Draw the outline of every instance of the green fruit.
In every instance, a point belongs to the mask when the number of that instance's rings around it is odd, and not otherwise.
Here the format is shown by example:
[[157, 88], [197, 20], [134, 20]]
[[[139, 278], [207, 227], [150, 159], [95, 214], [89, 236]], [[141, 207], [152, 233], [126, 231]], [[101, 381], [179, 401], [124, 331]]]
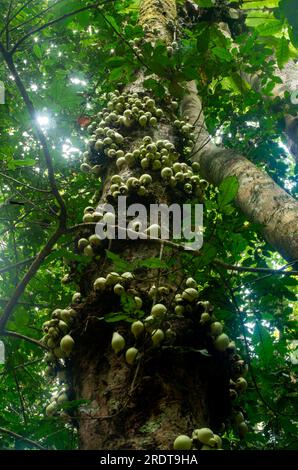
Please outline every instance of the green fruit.
[[190, 450], [192, 446], [192, 439], [185, 435], [179, 435], [175, 440], [173, 446], [174, 450]]
[[111, 345], [116, 354], [117, 353], [118, 353], [124, 349], [125, 345], [125, 340], [123, 336], [116, 332], [114, 332], [112, 338]]
[[160, 329], [156, 329], [158, 330], [154, 330], [151, 336], [152, 341], [154, 346], [158, 346], [163, 340], [165, 335], [164, 336], [164, 332]]
[[121, 277], [118, 273], [114, 272], [112, 272], [108, 274], [106, 278], [106, 285], [109, 286], [113, 286], [121, 281]]
[[93, 286], [95, 290], [100, 291], [100, 290], [104, 290], [104, 289], [106, 285], [106, 279], [103, 277], [99, 277], [101, 278], [97, 278], [94, 282]]
[[205, 312], [206, 313], [202, 313], [200, 321], [203, 324], [208, 322], [212, 319], [211, 318], [209, 314]]
[[89, 223], [94, 222], [93, 216], [94, 215], [90, 213], [86, 213], [83, 217], [83, 222], [85, 223]]
[[188, 288], [183, 291], [182, 296], [183, 299], [189, 302], [193, 302], [198, 299], [199, 294], [197, 290], [193, 288]]
[[208, 428], [201, 428], [193, 431], [193, 439], [195, 439], [199, 441], [204, 444], [209, 445], [209, 443], [210, 439], [214, 437], [213, 431]]
[[234, 419], [235, 423], [239, 425], [240, 423], [244, 422], [244, 418], [243, 413], [239, 411], [240, 412], [238, 412], [234, 415]]
[[94, 256], [94, 252], [92, 247], [90, 246], [92, 245], [88, 245], [84, 248], [83, 252], [85, 256], [89, 256], [90, 257]]
[[142, 333], [144, 330], [144, 324], [140, 321], [136, 321], [132, 323], [131, 327], [131, 331], [135, 338], [139, 337]]
[[244, 421], [240, 423], [239, 423], [237, 427], [238, 432], [241, 437], [245, 437], [245, 435], [246, 435], [248, 431], [248, 427], [246, 423]]
[[214, 340], [214, 345], [217, 350], [222, 352], [225, 351], [228, 346], [230, 341], [228, 336], [226, 334], [222, 333]]
[[61, 347], [56, 347], [55, 349], [54, 347], [53, 353], [57, 359], [62, 359], [66, 357], [66, 353], [62, 351]]
[[184, 306], [180, 305], [177, 305], [175, 308], [175, 314], [179, 315], [183, 315], [185, 310]]
[[69, 326], [64, 321], [60, 320], [58, 325], [59, 329], [62, 333], [66, 333], [69, 329]]
[[89, 173], [91, 170], [91, 169], [90, 165], [86, 163], [82, 163], [80, 167], [81, 171], [85, 173]]
[[135, 295], [134, 300], [136, 309], [141, 309], [143, 304], [142, 299], [140, 297], [136, 296]]
[[121, 296], [125, 290], [123, 286], [119, 283], [117, 283], [116, 285], [115, 283], [114, 289], [113, 287], [114, 292], [117, 296]]
[[121, 277], [124, 281], [125, 282], [129, 282], [133, 280], [134, 278], [133, 274], [130, 272], [126, 272], [122, 274], [121, 273]]
[[144, 175], [141, 175], [140, 179], [140, 183], [145, 186], [150, 184], [152, 183], [152, 179], [151, 175], [147, 174], [142, 174]]
[[73, 348], [75, 343], [73, 339], [70, 335], [66, 335], [61, 339], [60, 344], [60, 346], [61, 350], [67, 354], [70, 354]]
[[83, 238], [79, 240], [78, 243], [78, 248], [81, 250], [83, 250], [89, 243], [87, 239]]
[[247, 388], [247, 382], [244, 377], [240, 377], [236, 380], [235, 385], [235, 389], [239, 392], [244, 392]]
[[56, 402], [53, 402], [51, 403], [47, 406], [45, 411], [47, 416], [52, 416], [56, 413], [57, 409], [57, 405]]
[[172, 169], [168, 167], [164, 167], [166, 168], [163, 168], [161, 172], [161, 176], [162, 178], [168, 180], [166, 179], [170, 179], [173, 175]]
[[57, 403], [60, 404], [64, 403], [68, 401], [68, 397], [66, 393], [64, 392], [60, 394], [57, 399]]
[[111, 212], [106, 212], [103, 217], [103, 222], [104, 222], [108, 225], [115, 225], [115, 214]]
[[161, 304], [156, 304], [152, 307], [151, 311], [151, 315], [155, 318], [163, 316], [167, 311], [167, 309], [165, 305]]
[[215, 446], [219, 449], [223, 448], [222, 447], [222, 440], [220, 436], [216, 434], [214, 434], [213, 439], [214, 441], [215, 439]]
[[197, 283], [194, 279], [190, 277], [191, 278], [187, 278], [186, 283], [186, 287], [191, 288], [192, 288], [196, 289], [197, 287]]
[[72, 297], [71, 300], [72, 303], [75, 304], [81, 303], [80, 302], [82, 298], [82, 294], [81, 296], [80, 292], [75, 292]]
[[91, 246], [100, 246], [102, 242], [101, 238], [96, 234], [94, 234], [89, 237], [89, 242]]
[[144, 127], [145, 127], [147, 123], [147, 119], [146, 115], [141, 115], [138, 121], [141, 126]]
[[223, 325], [219, 322], [213, 322], [210, 327], [211, 335], [216, 336], [220, 335], [222, 333], [223, 329]]
[[127, 350], [125, 355], [126, 361], [128, 364], [132, 365], [135, 361], [137, 357], [138, 353], [138, 349], [134, 347], [132, 347]]

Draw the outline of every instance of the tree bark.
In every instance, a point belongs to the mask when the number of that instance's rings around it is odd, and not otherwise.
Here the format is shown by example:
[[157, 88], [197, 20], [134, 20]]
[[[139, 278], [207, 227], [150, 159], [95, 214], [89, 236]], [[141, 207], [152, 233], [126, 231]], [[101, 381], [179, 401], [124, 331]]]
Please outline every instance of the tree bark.
[[[130, 325], [123, 321], [113, 324], [105, 323], [102, 319], [107, 314], [121, 310], [119, 299], [109, 292], [98, 295], [91, 290], [95, 279], [117, 269], [103, 256], [99, 263], [94, 260], [82, 276], [81, 291], [86, 300], [77, 309], [80, 327], [74, 330], [75, 348], [69, 367], [69, 375], [72, 381], [73, 399], [86, 400], [86, 405], [79, 407], [77, 415], [72, 417], [78, 428], [80, 449], [171, 449], [175, 438], [180, 434], [191, 435], [194, 429], [210, 425], [214, 431], [220, 431], [231, 407], [229, 384], [231, 363], [235, 354], [234, 350], [222, 352], [215, 350], [207, 326], [201, 326], [199, 321], [201, 313], [208, 307], [199, 305], [190, 309], [188, 317], [170, 317], [159, 325], [164, 331], [169, 328], [174, 339], [164, 342], [162, 347], [154, 347], [151, 343], [151, 331], [135, 341], [130, 332]], [[149, 316], [152, 305], [161, 301], [170, 311], [173, 307], [174, 297], [186, 277], [177, 258], [174, 268], [139, 269], [127, 293], [141, 297], [143, 301], [143, 309]], [[171, 23], [176, 19], [176, 2], [172, 0], [157, 2], [153, 0], [142, 0], [140, 8], [140, 23], [147, 31], [148, 39], [156, 38], [156, 31], [167, 43], [172, 35]], [[128, 263], [135, 264], [137, 260], [152, 258], [168, 261], [177, 254], [157, 243], [145, 241], [119, 241], [113, 241], [109, 249], [117, 253]], [[172, 113], [164, 109], [164, 118], [154, 131], [132, 129], [127, 131], [128, 146], [125, 151], [132, 151], [138, 147], [143, 136], [150, 134], [155, 142], [161, 139], [168, 139], [175, 143]], [[182, 200], [178, 190], [165, 187], [161, 181], [154, 181], [149, 190], [149, 199], [146, 203], [169, 203]], [[126, 348], [136, 346], [140, 353], [139, 361], [132, 366], [126, 363], [123, 353], [115, 354], [111, 347], [112, 334], [115, 330], [126, 339]], [[102, 197], [105, 201], [109, 193], [111, 176], [116, 173], [115, 164], [110, 159]], [[167, 294], [155, 296], [153, 300], [148, 295], [148, 290], [153, 286], [166, 286]], [[131, 176], [139, 176], [139, 169], [126, 167], [117, 172], [125, 179]], [[138, 81], [129, 90], [138, 92], [141, 99], [147, 94]]]

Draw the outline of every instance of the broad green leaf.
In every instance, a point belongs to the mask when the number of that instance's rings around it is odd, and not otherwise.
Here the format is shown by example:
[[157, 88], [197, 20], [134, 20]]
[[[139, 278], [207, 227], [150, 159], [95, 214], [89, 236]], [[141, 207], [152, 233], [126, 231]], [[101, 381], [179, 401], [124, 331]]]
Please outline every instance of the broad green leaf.
[[220, 210], [225, 206], [232, 202], [235, 198], [238, 192], [239, 187], [239, 183], [238, 180], [236, 176], [229, 176], [223, 180], [219, 187], [218, 202], [219, 210]]

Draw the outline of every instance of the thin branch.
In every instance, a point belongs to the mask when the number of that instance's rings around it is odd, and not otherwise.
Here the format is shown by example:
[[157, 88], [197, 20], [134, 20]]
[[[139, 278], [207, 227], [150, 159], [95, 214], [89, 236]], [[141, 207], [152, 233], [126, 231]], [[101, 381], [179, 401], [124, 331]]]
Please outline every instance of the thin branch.
[[13, 372], [13, 374], [19, 397], [19, 399], [22, 411], [23, 420], [25, 425], [27, 425], [27, 418], [25, 408], [24, 399], [17, 375], [17, 374], [14, 369]]
[[52, 249], [61, 236], [65, 231], [63, 227], [59, 226], [39, 253], [31, 265], [29, 269], [18, 284], [15, 289], [9, 301], [6, 306], [2, 315], [0, 319], [0, 332], [3, 331], [9, 318], [25, 289], [27, 285], [34, 276], [47, 256], [49, 255]]
[[90, 9], [98, 7], [98, 6], [103, 4], [103, 2], [96, 2], [96, 3], [86, 6], [82, 7], [78, 9], [63, 15], [44, 24], [38, 27], [33, 29], [26, 34], [18, 41], [16, 43], [12, 49], [10, 50], [11, 54], [14, 54], [19, 47], [26, 39], [32, 35], [37, 33], [45, 29], [74, 15]]
[[37, 122], [35, 108], [17, 71], [11, 54], [6, 51], [2, 43], [0, 41], [0, 51], [3, 56], [7, 66], [14, 78], [17, 87], [24, 101], [27, 108], [38, 139], [42, 148], [48, 172], [48, 176], [52, 192], [57, 201], [57, 202], [60, 207], [60, 225], [65, 227], [67, 215], [65, 203], [59, 192], [56, 181], [54, 171], [51, 155], [48, 146], [46, 138], [39, 123]]
[[277, 275], [296, 276], [298, 275], [298, 271], [284, 271], [283, 268], [278, 269], [264, 268], [258, 268], [248, 267], [233, 265], [226, 263], [217, 258], [212, 262], [228, 270], [242, 272], [261, 273], [265, 273], [268, 275]]
[[4, 173], [0, 172], [0, 176], [4, 177], [5, 178], [15, 182], [16, 183], [33, 190], [39, 192], [51, 194], [52, 192], [48, 190], [37, 188], [30, 185], [26, 183], [20, 181]]
[[9, 271], [15, 268], [17, 268], [23, 265], [27, 264], [31, 262], [36, 258], [34, 257], [32, 257], [14, 264], [12, 264], [0, 269], [0, 274], [4, 273], [5, 272]]
[[41, 450], [47, 450], [46, 448], [37, 442], [12, 431], [2, 427], [0, 427], [0, 433], [8, 434], [9, 435], [15, 438], [23, 441]]
[[5, 30], [5, 29], [17, 15], [31, 3], [36, 0], [29, 0], [23, 4], [10, 18], [8, 22], [6, 22], [6, 26], [0, 32], [0, 36]]
[[[49, 306], [49, 304], [45, 303], [40, 303], [24, 301], [18, 301], [17, 303], [20, 305], [28, 306], [32, 306], [42, 308], [48, 308]], [[2, 304], [6, 304], [9, 302], [9, 298], [0, 298], [0, 303]]]
[[48, 350], [48, 348], [43, 344], [39, 341], [35, 339], [19, 333], [9, 330], [3, 330], [5, 331], [1, 332], [0, 336], [4, 336], [11, 337], [18, 339], [24, 340], [30, 343], [42, 348], [46, 350]]

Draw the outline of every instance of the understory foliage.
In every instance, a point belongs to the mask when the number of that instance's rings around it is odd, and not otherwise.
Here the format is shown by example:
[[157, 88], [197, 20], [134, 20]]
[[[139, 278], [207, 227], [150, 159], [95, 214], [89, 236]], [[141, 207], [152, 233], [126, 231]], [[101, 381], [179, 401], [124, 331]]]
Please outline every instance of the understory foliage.
[[[146, 92], [164, 108], [181, 99], [186, 81], [196, 80], [203, 103], [208, 130], [215, 141], [240, 151], [258, 166], [265, 169], [276, 182], [294, 196], [298, 194], [295, 164], [287, 149], [284, 134], [284, 114], [297, 114], [297, 105], [292, 104], [287, 90], [282, 98], [272, 96], [272, 89], [281, 82], [277, 72], [290, 60], [298, 57], [298, 25], [294, 2], [283, 0], [224, 2], [204, 0], [193, 2], [198, 6], [190, 11], [183, 1], [178, 1], [179, 22], [173, 26], [174, 43], [170, 47], [158, 41], [154, 45], [143, 41], [144, 32], [137, 22], [139, 1], [133, 0], [91, 2], [78, 0], [49, 2], [41, 1], [22, 2], [3, 0], [4, 14], [0, 22], [1, 42], [8, 51], [13, 50], [13, 61], [35, 109], [36, 118], [44, 132], [53, 163], [55, 180], [67, 207], [67, 228], [81, 223], [85, 208], [97, 202], [102, 189], [102, 182], [96, 173], [80, 171], [89, 127], [96, 114], [108, 105], [109, 95], [130, 85], [142, 69]], [[204, 183], [204, 244], [198, 256], [185, 251], [181, 256], [186, 277], [192, 277], [200, 287], [200, 297], [211, 302], [217, 321], [224, 323], [225, 331], [236, 343], [242, 357], [249, 366], [247, 392], [237, 398], [236, 409], [243, 409], [250, 430], [243, 441], [228, 422], [223, 435], [224, 449], [297, 449], [297, 417], [295, 413], [297, 356], [295, 334], [297, 315], [297, 277], [258, 272], [232, 271], [214, 261], [251, 268], [280, 268], [288, 264], [263, 240], [261, 227], [246, 220], [233, 203], [238, 184], [232, 178], [217, 188]], [[0, 105], [0, 220], [1, 224], [0, 255], [0, 308], [4, 307], [34, 258], [45, 245], [56, 227], [60, 211], [48, 180], [49, 172], [25, 102], [1, 56], [0, 79], [5, 83], [5, 104]], [[45, 409], [52, 395], [59, 390], [58, 382], [45, 374], [44, 350], [31, 342], [3, 335], [6, 351], [6, 363], [0, 366], [0, 449], [34, 449], [34, 441], [48, 449], [73, 449], [77, 447], [76, 431], [67, 418], [67, 408], [74, 412], [82, 403], [78, 400], [62, 405], [66, 416], [46, 416]], [[88, 253], [77, 250], [74, 230], [62, 234], [26, 288], [5, 328], [38, 341], [43, 334], [42, 326], [54, 310], [69, 305], [90, 260]], [[115, 270], [121, 272], [137, 270], [140, 266], [127, 266], [119, 253], [106, 249], [106, 257], [114, 262]], [[123, 312], [117, 317], [107, 317], [106, 322], [117, 320], [131, 322], [131, 306], [123, 301]], [[243, 73], [259, 76], [261, 87], [257, 92], [243, 78]], [[143, 260], [143, 268], [159, 267], [159, 259]], [[233, 38], [225, 36], [219, 22], [228, 22]], [[167, 270], [175, 272], [175, 264], [168, 263]], [[19, 439], [11, 435], [9, 431], [19, 434]]]

